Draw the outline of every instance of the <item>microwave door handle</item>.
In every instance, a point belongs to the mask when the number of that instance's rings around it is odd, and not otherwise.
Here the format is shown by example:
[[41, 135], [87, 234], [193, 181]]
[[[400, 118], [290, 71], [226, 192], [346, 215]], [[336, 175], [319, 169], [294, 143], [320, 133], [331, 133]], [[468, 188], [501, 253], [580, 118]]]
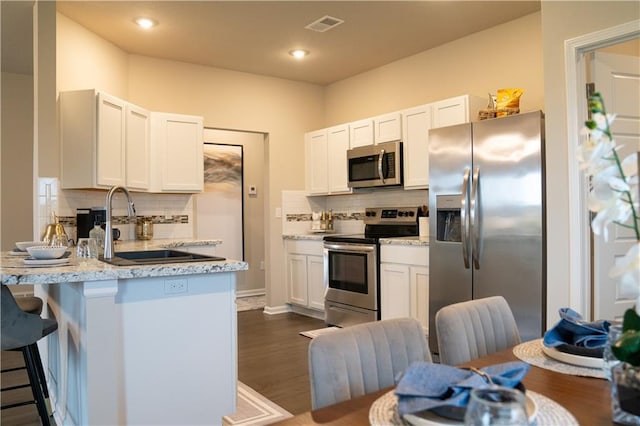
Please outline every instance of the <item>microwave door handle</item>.
[[481, 219], [479, 213], [480, 209], [479, 202], [480, 202], [478, 192], [480, 171], [478, 166], [474, 171], [472, 181], [472, 188], [470, 206], [470, 221], [472, 245], [472, 255], [474, 267], [476, 270], [480, 269], [479, 260], [480, 254], [479, 249], [480, 229], [480, 221]]
[[465, 269], [470, 269], [469, 254], [469, 243], [468, 238], [469, 234], [468, 205], [468, 192], [470, 173], [470, 169], [465, 167], [461, 193], [461, 208], [460, 212], [461, 216], [461, 233], [462, 251]]
[[380, 152], [378, 159], [378, 170], [379, 178], [384, 185], [385, 181], [385, 177], [383, 171], [383, 161], [385, 153], [385, 149], [381, 149]]

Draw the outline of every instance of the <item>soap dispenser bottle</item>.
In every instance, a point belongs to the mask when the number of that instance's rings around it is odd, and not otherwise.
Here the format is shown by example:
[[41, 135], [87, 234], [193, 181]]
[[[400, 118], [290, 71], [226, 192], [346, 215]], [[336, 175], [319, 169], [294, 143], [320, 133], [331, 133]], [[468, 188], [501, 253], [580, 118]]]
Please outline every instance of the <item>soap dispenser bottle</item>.
[[105, 231], [103, 230], [98, 222], [96, 222], [93, 229], [89, 233], [89, 238], [93, 238], [96, 242], [98, 249], [98, 256], [104, 256], [105, 235]]

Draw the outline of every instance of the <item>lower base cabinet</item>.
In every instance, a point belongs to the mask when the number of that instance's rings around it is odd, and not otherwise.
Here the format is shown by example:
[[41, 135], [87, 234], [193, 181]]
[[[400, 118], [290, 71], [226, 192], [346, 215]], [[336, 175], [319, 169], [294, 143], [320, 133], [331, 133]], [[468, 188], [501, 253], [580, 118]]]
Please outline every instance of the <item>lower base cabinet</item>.
[[380, 281], [381, 319], [386, 319], [404, 317], [411, 317], [420, 321], [424, 328], [428, 333], [429, 315], [429, 285], [428, 246], [381, 245]]
[[323, 248], [322, 241], [302, 240], [285, 240], [286, 274], [286, 279], [288, 302], [307, 308], [324, 311], [324, 302], [325, 288], [323, 276], [323, 257], [322, 252]]

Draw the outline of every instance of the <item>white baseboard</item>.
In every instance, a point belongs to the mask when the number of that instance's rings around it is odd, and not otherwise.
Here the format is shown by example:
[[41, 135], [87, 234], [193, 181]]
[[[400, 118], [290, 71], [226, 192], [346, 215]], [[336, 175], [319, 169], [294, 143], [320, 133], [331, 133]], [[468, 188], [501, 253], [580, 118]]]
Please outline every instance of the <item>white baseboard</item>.
[[287, 305], [280, 305], [282, 306], [277, 306], [273, 307], [269, 306], [265, 306], [265, 307], [263, 311], [265, 314], [272, 315], [286, 313], [290, 311], [289, 306]]
[[266, 294], [266, 292], [264, 288], [260, 288], [262, 289], [241, 290], [236, 292], [236, 298], [261, 296]]
[[289, 307], [290, 311], [299, 314], [311, 317], [318, 319], [323, 320], [325, 319], [325, 315], [324, 311], [319, 311], [312, 309], [310, 309], [291, 304]]

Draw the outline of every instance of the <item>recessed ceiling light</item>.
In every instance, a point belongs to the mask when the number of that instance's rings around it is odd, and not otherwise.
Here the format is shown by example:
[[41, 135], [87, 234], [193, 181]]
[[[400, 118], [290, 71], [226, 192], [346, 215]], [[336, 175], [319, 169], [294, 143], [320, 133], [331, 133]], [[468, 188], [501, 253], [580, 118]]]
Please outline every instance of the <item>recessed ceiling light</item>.
[[297, 59], [301, 59], [309, 55], [309, 53], [307, 50], [299, 49], [296, 49], [289, 51], [289, 54], [295, 58]]
[[149, 29], [157, 25], [157, 22], [149, 18], [139, 18], [134, 21], [138, 24], [137, 25], [144, 29]]

